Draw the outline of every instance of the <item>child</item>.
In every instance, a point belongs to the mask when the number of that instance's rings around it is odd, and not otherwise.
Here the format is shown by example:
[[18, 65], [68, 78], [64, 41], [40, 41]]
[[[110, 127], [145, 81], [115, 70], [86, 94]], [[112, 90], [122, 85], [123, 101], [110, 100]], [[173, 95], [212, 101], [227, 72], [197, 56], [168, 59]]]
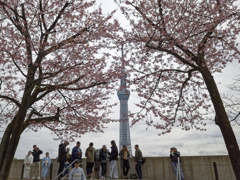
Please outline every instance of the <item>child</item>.
[[33, 157], [31, 151], [29, 151], [27, 156], [25, 157], [24, 162], [24, 166], [25, 164], [24, 169], [24, 177], [25, 179], [29, 179], [29, 174], [31, 165], [33, 162]]
[[79, 167], [80, 163], [79, 160], [76, 160], [75, 162], [75, 166], [71, 171], [69, 175], [69, 180], [86, 180], [86, 179], [83, 169]]
[[42, 163], [42, 170], [41, 175], [45, 180], [48, 172], [48, 170], [49, 169], [51, 162], [51, 160], [49, 156], [49, 154], [47, 151], [46, 155], [47, 156], [43, 158]]

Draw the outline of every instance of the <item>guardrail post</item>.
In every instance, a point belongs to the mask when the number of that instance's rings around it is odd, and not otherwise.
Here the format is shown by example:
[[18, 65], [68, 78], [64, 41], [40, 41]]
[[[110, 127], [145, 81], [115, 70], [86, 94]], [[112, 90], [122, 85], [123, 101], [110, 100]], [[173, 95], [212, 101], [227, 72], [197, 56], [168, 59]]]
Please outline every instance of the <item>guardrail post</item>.
[[51, 162], [50, 167], [50, 179], [52, 179], [52, 175], [53, 165]]
[[217, 166], [216, 162], [213, 162], [214, 171], [215, 177], [216, 180], [219, 180], [218, 173]]
[[22, 166], [21, 179], [23, 179], [24, 167], [24, 163]]

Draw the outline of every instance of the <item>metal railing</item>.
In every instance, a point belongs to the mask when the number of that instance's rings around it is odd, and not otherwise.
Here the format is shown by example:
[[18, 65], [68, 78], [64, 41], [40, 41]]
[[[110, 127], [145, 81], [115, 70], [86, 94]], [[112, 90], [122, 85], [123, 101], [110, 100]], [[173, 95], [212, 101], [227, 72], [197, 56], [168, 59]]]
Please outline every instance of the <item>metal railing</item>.
[[[81, 164], [81, 160], [79, 159], [75, 159], [72, 163], [59, 174], [52, 180], [55, 180], [61, 176], [65, 171], [67, 169], [73, 164], [74, 164], [76, 160], [79, 160]], [[70, 170], [69, 173], [60, 179], [63, 180], [70, 174]]]

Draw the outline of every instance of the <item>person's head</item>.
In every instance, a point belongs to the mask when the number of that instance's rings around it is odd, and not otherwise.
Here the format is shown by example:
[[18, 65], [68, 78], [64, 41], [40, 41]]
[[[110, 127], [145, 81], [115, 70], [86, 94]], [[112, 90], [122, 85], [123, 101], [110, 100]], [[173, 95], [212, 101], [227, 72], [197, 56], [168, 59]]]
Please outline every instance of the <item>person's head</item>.
[[104, 152], [106, 149], [106, 145], [102, 145], [104, 146], [102, 148]]
[[135, 149], [138, 149], [139, 147], [140, 146], [136, 144], [135, 147]]
[[63, 143], [67, 146], [70, 144], [68, 143], [70, 142], [66, 141]]
[[178, 150], [176, 149], [178, 148], [174, 147], [172, 148], [173, 152], [176, 152]]
[[46, 157], [50, 156], [49, 155], [48, 151], [47, 153], [46, 151]]
[[116, 146], [116, 144], [114, 140], [112, 140], [111, 143], [112, 146]]
[[70, 148], [67, 148], [68, 153], [70, 150]]
[[98, 150], [96, 150], [96, 153], [98, 153]]
[[79, 168], [80, 163], [79, 160], [76, 160], [75, 163], [75, 168]]
[[92, 141], [89, 145], [89, 147], [92, 147], [93, 145]]
[[37, 145], [33, 145], [33, 149], [36, 150], [37, 149]]
[[28, 155], [31, 155], [33, 153], [30, 151], [28, 151]]
[[80, 147], [81, 143], [78, 141], [76, 145], [78, 148]]
[[126, 145], [122, 145], [124, 146], [122, 147], [124, 151], [127, 151], [128, 153], [128, 149]]

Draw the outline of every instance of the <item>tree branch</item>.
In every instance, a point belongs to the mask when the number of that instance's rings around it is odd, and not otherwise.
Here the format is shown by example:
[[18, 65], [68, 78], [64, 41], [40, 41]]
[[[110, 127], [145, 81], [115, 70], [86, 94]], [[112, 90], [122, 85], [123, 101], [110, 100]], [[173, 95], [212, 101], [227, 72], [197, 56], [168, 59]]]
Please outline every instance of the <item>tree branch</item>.
[[2, 95], [0, 95], [0, 98], [6, 99], [11, 101], [17, 105], [19, 107], [22, 105], [16, 100], [10, 97]]

